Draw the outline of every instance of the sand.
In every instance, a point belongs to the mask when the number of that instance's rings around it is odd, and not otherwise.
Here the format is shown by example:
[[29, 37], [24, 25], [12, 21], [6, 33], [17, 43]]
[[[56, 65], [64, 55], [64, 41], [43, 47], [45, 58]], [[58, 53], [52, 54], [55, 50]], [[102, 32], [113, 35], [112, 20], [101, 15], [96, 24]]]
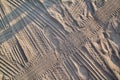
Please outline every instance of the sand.
[[120, 0], [115, 0], [117, 1], [111, 0], [0, 0], [0, 80], [120, 80], [120, 15]]

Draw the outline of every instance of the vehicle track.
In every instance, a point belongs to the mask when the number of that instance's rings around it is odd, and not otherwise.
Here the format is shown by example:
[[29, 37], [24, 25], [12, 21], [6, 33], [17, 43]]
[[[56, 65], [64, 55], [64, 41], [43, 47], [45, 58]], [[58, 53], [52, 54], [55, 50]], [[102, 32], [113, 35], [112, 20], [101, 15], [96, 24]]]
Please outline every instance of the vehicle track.
[[117, 12], [120, 11], [120, 6], [119, 8], [120, 1], [118, 0], [115, 1], [113, 0], [106, 2], [106, 4], [95, 12], [95, 14], [96, 18], [97, 18], [103, 22], [103, 23], [107, 20]]

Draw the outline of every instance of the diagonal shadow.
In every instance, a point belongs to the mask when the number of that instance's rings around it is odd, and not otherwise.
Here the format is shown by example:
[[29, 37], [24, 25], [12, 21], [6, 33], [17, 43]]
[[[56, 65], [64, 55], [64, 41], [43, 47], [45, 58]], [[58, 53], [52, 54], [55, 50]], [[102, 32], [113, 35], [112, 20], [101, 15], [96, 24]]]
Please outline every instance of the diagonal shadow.
[[[18, 22], [11, 26], [9, 23], [18, 17], [20, 17], [21, 14], [27, 13], [27, 11], [22, 11], [21, 8], [22, 10], [24, 3], [25, 5], [25, 2], [23, 3], [9, 14], [4, 16], [5, 17], [0, 20], [2, 26], [1, 27], [2, 29], [7, 26], [9, 26], [9, 28], [1, 33], [0, 36], [0, 43], [2, 43], [7, 40], [9, 39], [21, 30], [26, 26], [29, 25], [32, 21], [36, 21], [33, 19], [32, 20], [30, 19], [28, 20], [26, 25], [26, 23], [24, 23], [24, 20], [28, 19], [29, 18], [30, 18], [28, 13], [25, 17], [24, 17], [19, 20]], [[7, 20], [7, 24], [6, 22], [2, 22], [4, 21]], [[11, 4], [15, 6], [12, 2]], [[9, 17], [13, 16], [12, 17], [12, 18]], [[14, 33], [13, 31], [14, 28]], [[5, 27], [2, 27], [3, 26]]]
[[[20, 5], [18, 5], [16, 1], [16, 3], [11, 1], [9, 1], [11, 5], [16, 7], [16, 9], [12, 11], [12, 12], [8, 14], [3, 16], [0, 20], [0, 29], [3, 30], [4, 30], [4, 31], [0, 33], [0, 44], [5, 42], [6, 41], [10, 39], [14, 36], [15, 36], [15, 34], [19, 32], [19, 31], [23, 29], [27, 26], [29, 26], [29, 24], [33, 22], [37, 24], [39, 27], [39, 28], [43, 28], [45, 26], [50, 24], [51, 26], [49, 27], [54, 26], [53, 28], [59, 32], [55, 32], [59, 35], [62, 34], [58, 31], [63, 31], [64, 34], [65, 30], [61, 27], [63, 26], [58, 22], [52, 17], [51, 17], [43, 6], [39, 6], [42, 5], [42, 3], [38, 6], [41, 8], [37, 8], [37, 6], [36, 9], [39, 9], [38, 14], [37, 12], [33, 12], [36, 10], [32, 9], [35, 8], [35, 6], [33, 6], [33, 8], [28, 8], [28, 6], [26, 9], [25, 5], [27, 4], [25, 0], [25, 2], [18, 1], [19, 4], [22, 4]], [[50, 21], [44, 21], [44, 17], [43, 20], [41, 16], [40, 18], [41, 15], [46, 16], [55, 23], [56, 23], [57, 26], [53, 25], [55, 24], [50, 23]], [[10, 21], [11, 22], [17, 19], [19, 17], [21, 17], [17, 22], [12, 25], [10, 25]], [[25, 14], [25, 16], [23, 17], [20, 16], [23, 14]], [[5, 14], [4, 9], [0, 8], [2, 9], [2, 13], [3, 11]], [[6, 26], [7, 26], [9, 27], [5, 29]], [[23, 53], [25, 52], [21, 52], [21, 54]], [[0, 7], [2, 7], [1, 5]], [[23, 56], [24, 58], [24, 55]]]
[[[0, 20], [0, 26], [2, 30], [5, 30], [4, 31], [0, 33], [0, 44], [10, 39], [15, 36], [15, 34], [22, 30], [23, 29], [27, 26], [29, 27], [29, 24], [33, 22], [37, 24], [39, 28], [42, 28], [42, 30], [44, 26], [49, 25], [51, 26], [48, 26], [53, 28], [53, 32], [54, 31], [56, 30], [57, 31], [53, 33], [55, 33], [59, 36], [61, 34], [60, 31], [64, 31], [63, 32], [64, 35], [65, 31], [62, 27], [63, 26], [52, 17], [50, 16], [42, 4], [42, 7], [40, 3], [38, 8], [32, 5], [30, 5], [26, 7], [27, 4], [25, 0], [25, 2], [21, 1], [14, 1], [16, 2], [11, 1], [10, 4], [15, 7], [17, 8], [14, 10], [9, 14], [3, 16]], [[19, 17], [21, 17], [17, 22], [12, 25], [9, 23], [17, 19]], [[44, 18], [45, 16], [48, 20], [49, 19], [48, 21], [44, 20]], [[35, 9], [38, 9], [39, 10], [37, 13]], [[6, 30], [3, 29], [7, 26], [9, 27], [5, 29]], [[23, 53], [23, 58], [24, 56], [24, 52], [20, 52], [22, 53], [21, 54]], [[25, 14], [22, 18], [21, 15], [22, 15]], [[19, 46], [22, 46], [19, 43], [18, 41]], [[5, 13], [3, 9], [1, 10]], [[4, 21], [6, 20], [6, 22], [2, 22]], [[52, 20], [53, 24], [51, 23]], [[25, 58], [27, 62], [27, 60], [25, 57], [24, 60]], [[55, 22], [56, 25], [54, 25]], [[22, 51], [22, 50], [23, 49], [19, 50]], [[40, 17], [43, 16], [44, 16], [44, 17]], [[0, 7], [2, 7], [1, 5]]]
[[[58, 22], [52, 17], [47, 13], [49, 12], [46, 12], [44, 6], [42, 9], [38, 8], [42, 11], [38, 11], [40, 12], [38, 13], [33, 12], [36, 11], [29, 8], [28, 10], [28, 7], [25, 7], [26, 3], [26, 1], [21, 3], [20, 4], [22, 5], [18, 5], [17, 3], [10, 2], [11, 4], [12, 5], [16, 7], [18, 7], [9, 14], [4, 16], [3, 19], [2, 18], [0, 21], [1, 22], [7, 18], [7, 23], [1, 26], [7, 26], [9, 25], [9, 28], [1, 33], [0, 36], [0, 43], [2, 43], [9, 39], [17, 33], [26, 26], [30, 24], [32, 22], [36, 23], [39, 27], [40, 28], [44, 28], [42, 27], [49, 24], [46, 23], [48, 23], [54, 26], [54, 30], [55, 29], [59, 31], [61, 30], [59, 29], [63, 29], [60, 31], [63, 31], [63, 33], [66, 32], [63, 28], [61, 24]], [[18, 22], [11, 26], [9, 23], [18, 17], [22, 14], [25, 13], [26, 15], [25, 17], [21, 18]], [[51, 23], [48, 22], [50, 21], [46, 21], [42, 20], [45, 18], [42, 19], [42, 17], [40, 18], [41, 15], [48, 17], [48, 19], [49, 19], [58, 25], [59, 26], [55, 26]], [[24, 20], [26, 20], [27, 24], [26, 24]], [[12, 17], [13, 18], [8, 18], [10, 17], [11, 15]], [[58, 32], [56, 33], [59, 35], [58, 33], [60, 32]], [[37, 7], [36, 9], [38, 9]], [[4, 27], [0, 27], [2, 28]], [[14, 33], [13, 31], [14, 29]]]

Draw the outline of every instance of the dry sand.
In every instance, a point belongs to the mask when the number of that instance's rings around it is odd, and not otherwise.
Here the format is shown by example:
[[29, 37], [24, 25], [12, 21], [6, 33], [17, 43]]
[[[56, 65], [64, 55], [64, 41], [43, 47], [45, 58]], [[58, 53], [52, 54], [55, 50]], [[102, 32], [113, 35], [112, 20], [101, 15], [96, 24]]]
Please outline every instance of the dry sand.
[[0, 80], [120, 80], [120, 0], [0, 0]]

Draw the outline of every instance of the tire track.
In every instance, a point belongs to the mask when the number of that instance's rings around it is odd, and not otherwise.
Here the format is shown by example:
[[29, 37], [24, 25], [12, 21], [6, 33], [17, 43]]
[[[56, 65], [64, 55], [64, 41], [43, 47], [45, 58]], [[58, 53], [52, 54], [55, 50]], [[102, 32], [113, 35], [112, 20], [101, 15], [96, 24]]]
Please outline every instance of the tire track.
[[120, 6], [119, 8], [120, 1], [118, 0], [115, 1], [113, 0], [106, 2], [106, 4], [95, 12], [95, 14], [96, 18], [97, 18], [103, 22], [104, 22], [111, 17], [117, 12], [120, 11]]
[[[39, 56], [35, 59], [37, 60], [32, 60], [34, 61], [29, 63], [32, 63], [31, 67], [27, 67], [29, 68], [24, 72], [21, 73], [15, 76], [17, 77], [14, 78], [19, 79], [24, 79], [29, 80], [32, 76], [33, 74], [34, 76], [34, 73], [42, 74], [46, 72], [45, 71], [54, 66], [54, 64], [56, 64], [58, 62], [54, 54], [53, 53], [40, 58]], [[44, 58], [45, 58], [45, 59], [44, 60]], [[28, 78], [28, 76], [29, 76], [29, 77]]]
[[15, 66], [9, 62], [7, 61], [9, 60], [5, 59], [1, 56], [0, 57], [0, 68], [2, 71], [4, 73], [10, 77], [12, 77], [19, 73], [21, 71], [15, 67], [17, 66]]
[[83, 59], [89, 66], [95, 74], [95, 75], [99, 77], [99, 79], [106, 79], [104, 75], [100, 74], [102, 73], [100, 72], [99, 71], [97, 68], [91, 61], [82, 51], [81, 49], [79, 54], [82, 58], [83, 55]]
[[[23, 12], [25, 11], [30, 14], [29, 15], [31, 15], [32, 17], [34, 17], [35, 20], [39, 22], [40, 20], [43, 21], [42, 25], [44, 23], [44, 24], [47, 24], [51, 26], [54, 26], [54, 27], [51, 27], [51, 28], [55, 32], [55, 34], [57, 34], [58, 36], [61, 37], [64, 41], [65, 38], [64, 35], [61, 32], [59, 33], [59, 31], [58, 30], [56, 31], [56, 29], [55, 26], [51, 23], [49, 21], [52, 21], [52, 20], [50, 20], [48, 21], [48, 20], [45, 19], [50, 19], [49, 17], [45, 18], [44, 16], [41, 16], [44, 15], [45, 13], [42, 13], [42, 15], [40, 15], [41, 14], [34, 10], [32, 7], [31, 7], [32, 5], [30, 6], [30, 4], [27, 3], [25, 3], [23, 6], [20, 7], [23, 8], [23, 9], [20, 9], [21, 11], [23, 11]], [[12, 4], [17, 7], [17, 6], [20, 6], [21, 0], [19, 4], [18, 2], [14, 1], [14, 3], [12, 2]], [[35, 15], [39, 15], [39, 16], [36, 17]], [[35, 11], [36, 13], [32, 12]], [[30, 7], [32, 10], [30, 10]], [[27, 10], [24, 10], [24, 9], [27, 9]], [[34, 13], [35, 15], [32, 15]], [[39, 20], [36, 20], [36, 19], [39, 19]], [[27, 6], [25, 4], [27, 4]], [[28, 12], [28, 10], [30, 11]], [[55, 23], [56, 25], [58, 25]], [[23, 6], [25, 6], [23, 7]], [[29, 6], [28, 6], [29, 5]], [[23, 10], [24, 10], [24, 11]], [[47, 21], [47, 22], [46, 22]], [[41, 22], [40, 23], [41, 23]], [[64, 37], [64, 38], [63, 37]]]
[[73, 16], [74, 16], [80, 7], [82, 7], [82, 3], [81, 2], [83, 1], [79, 0], [76, 6], [70, 11]]

